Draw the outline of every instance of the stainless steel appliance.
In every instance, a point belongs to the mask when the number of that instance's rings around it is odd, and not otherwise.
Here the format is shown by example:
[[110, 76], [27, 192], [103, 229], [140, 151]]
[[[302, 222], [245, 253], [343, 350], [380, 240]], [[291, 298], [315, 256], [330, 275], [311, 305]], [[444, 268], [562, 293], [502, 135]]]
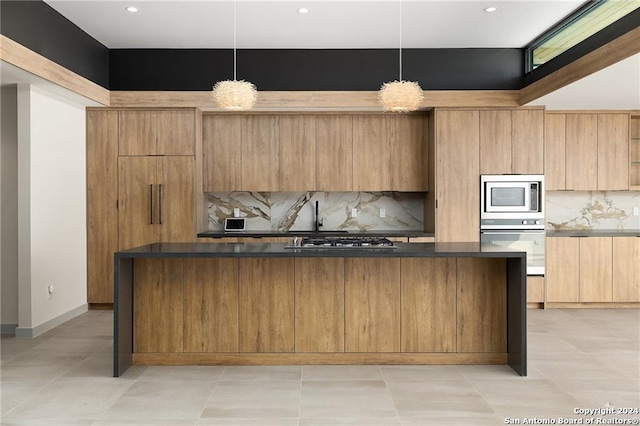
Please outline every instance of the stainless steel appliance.
[[544, 275], [545, 269], [545, 235], [544, 212], [544, 175], [481, 175], [481, 195], [480, 232], [481, 242], [527, 252], [527, 275]]
[[296, 238], [289, 244], [284, 248], [301, 249], [394, 249], [398, 247], [393, 242], [386, 238], [382, 237], [333, 237], [316, 236], [312, 237], [304, 237], [300, 239]]

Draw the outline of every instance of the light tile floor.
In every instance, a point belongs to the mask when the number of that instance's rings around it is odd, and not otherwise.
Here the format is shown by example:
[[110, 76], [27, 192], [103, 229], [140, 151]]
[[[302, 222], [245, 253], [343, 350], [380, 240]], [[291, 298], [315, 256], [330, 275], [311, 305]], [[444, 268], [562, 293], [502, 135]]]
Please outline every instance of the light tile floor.
[[587, 416], [574, 414], [574, 409], [619, 408], [640, 408], [640, 310], [575, 309], [571, 310], [528, 310], [529, 375], [525, 378], [518, 376], [507, 366], [293, 366], [255, 367], [133, 367], [122, 378], [112, 378], [112, 313], [108, 311], [90, 311], [35, 339], [23, 340], [2, 336], [0, 364], [1, 425], [94, 425], [98, 426], [171, 425], [485, 425], [523, 424], [525, 419], [552, 420], [561, 425], [560, 419], [594, 419], [594, 424], [606, 424], [595, 419], [639, 419], [640, 415]]

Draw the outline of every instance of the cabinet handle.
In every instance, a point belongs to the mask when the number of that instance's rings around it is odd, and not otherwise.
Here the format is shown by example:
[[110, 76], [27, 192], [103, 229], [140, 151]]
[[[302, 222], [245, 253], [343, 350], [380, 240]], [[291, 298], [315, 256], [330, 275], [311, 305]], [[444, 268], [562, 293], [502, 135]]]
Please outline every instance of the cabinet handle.
[[149, 200], [150, 200], [149, 204], [150, 220], [150, 224], [153, 224], [153, 184], [150, 184], [149, 187]]
[[159, 197], [158, 202], [159, 208], [158, 206], [159, 216], [159, 224], [162, 225], [162, 184], [159, 184], [158, 193], [158, 197]]

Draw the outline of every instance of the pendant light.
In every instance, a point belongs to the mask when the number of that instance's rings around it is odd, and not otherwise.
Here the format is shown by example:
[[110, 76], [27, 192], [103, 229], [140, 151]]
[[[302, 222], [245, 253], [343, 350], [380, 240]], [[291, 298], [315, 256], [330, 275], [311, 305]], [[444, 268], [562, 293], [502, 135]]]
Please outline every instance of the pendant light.
[[233, 67], [233, 80], [226, 80], [217, 82], [213, 87], [212, 96], [217, 107], [223, 110], [234, 111], [251, 110], [255, 104], [257, 99], [257, 91], [255, 85], [249, 82], [242, 80], [238, 81], [236, 78], [237, 66], [237, 52], [236, 43], [237, 35], [236, 0], [234, 0], [234, 37], [233, 58], [234, 62]]
[[378, 93], [378, 99], [384, 111], [395, 112], [410, 112], [419, 109], [423, 97], [423, 93], [421, 88], [417, 82], [407, 81], [402, 80], [402, 0], [399, 0], [400, 6], [400, 33], [399, 56], [399, 80], [384, 83]]

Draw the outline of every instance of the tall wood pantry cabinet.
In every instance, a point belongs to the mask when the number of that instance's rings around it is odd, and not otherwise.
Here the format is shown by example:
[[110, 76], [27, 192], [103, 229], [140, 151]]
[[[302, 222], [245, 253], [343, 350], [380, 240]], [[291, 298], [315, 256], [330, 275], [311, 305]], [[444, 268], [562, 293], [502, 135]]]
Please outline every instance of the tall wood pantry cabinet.
[[128, 110], [88, 109], [87, 114], [87, 275], [88, 304], [113, 304], [113, 252], [159, 241], [195, 241], [195, 161], [196, 115], [194, 110]]

